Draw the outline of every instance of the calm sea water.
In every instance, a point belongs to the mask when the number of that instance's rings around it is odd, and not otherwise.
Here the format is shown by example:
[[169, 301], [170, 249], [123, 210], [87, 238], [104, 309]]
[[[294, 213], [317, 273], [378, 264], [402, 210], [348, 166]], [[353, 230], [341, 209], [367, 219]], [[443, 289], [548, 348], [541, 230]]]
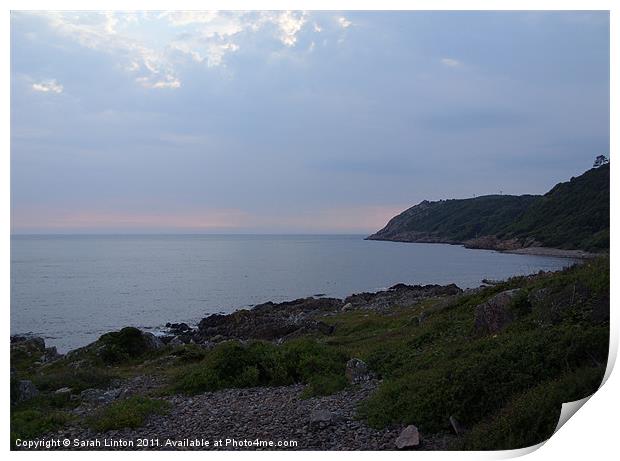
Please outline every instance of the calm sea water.
[[194, 323], [210, 313], [228, 312], [271, 300], [280, 301], [320, 294], [342, 298], [354, 292], [379, 290], [400, 282], [411, 284], [454, 283], [463, 288], [479, 286], [483, 278], [501, 279], [514, 275], [561, 268], [575, 262], [567, 259], [522, 255], [513, 255], [449, 245], [365, 241], [360, 235], [280, 236], [252, 235], [210, 235], [126, 236], [12, 236], [11, 241], [11, 334], [31, 332], [46, 338], [46, 342], [64, 351], [87, 344], [105, 332], [130, 325], [157, 330], [169, 321]]

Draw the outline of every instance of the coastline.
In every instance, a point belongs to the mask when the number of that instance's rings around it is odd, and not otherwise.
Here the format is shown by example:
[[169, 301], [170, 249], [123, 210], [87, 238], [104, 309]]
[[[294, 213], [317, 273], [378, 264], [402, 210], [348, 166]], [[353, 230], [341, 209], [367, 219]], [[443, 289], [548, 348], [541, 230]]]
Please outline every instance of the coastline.
[[501, 253], [537, 256], [542, 256], [584, 260], [588, 259], [592, 259], [605, 255], [602, 253], [593, 253], [582, 250], [572, 249], [564, 249], [534, 245], [530, 246], [520, 246], [511, 241], [503, 241], [480, 239], [464, 241], [454, 241], [438, 239], [400, 237], [384, 238], [372, 235], [365, 238], [365, 240], [404, 243], [445, 244], [461, 246], [467, 249], [485, 250], [494, 251]]

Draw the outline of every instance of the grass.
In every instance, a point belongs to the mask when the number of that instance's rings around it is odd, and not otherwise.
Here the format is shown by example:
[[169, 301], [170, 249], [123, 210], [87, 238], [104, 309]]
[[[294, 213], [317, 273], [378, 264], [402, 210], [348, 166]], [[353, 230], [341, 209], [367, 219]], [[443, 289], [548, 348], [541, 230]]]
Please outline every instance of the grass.
[[137, 428], [142, 426], [148, 416], [156, 414], [164, 414], [169, 411], [170, 404], [166, 401], [139, 396], [135, 396], [112, 403], [87, 420], [87, 424], [93, 429], [99, 432], [105, 432], [111, 430], [126, 428]]
[[280, 346], [265, 342], [257, 341], [244, 345], [235, 341], [226, 342], [219, 345], [208, 354], [203, 360], [180, 371], [171, 386], [171, 391], [191, 394], [228, 388], [239, 388], [286, 385], [294, 383], [309, 383], [307, 395], [323, 395], [335, 392], [347, 386], [344, 374], [347, 357], [339, 351], [309, 339], [290, 341]]
[[534, 445], [543, 442], [553, 434], [560, 415], [562, 403], [581, 399], [593, 393], [603, 379], [604, 369], [597, 367], [584, 367], [543, 383], [512, 398], [508, 404], [487, 421], [477, 424], [455, 448], [464, 449], [491, 450], [500, 447], [506, 449], [516, 449]]
[[35, 438], [47, 432], [56, 431], [74, 419], [67, 411], [77, 404], [69, 399], [69, 395], [40, 395], [32, 399], [11, 406], [10, 427], [11, 446], [14, 447], [16, 439], [27, 440]]

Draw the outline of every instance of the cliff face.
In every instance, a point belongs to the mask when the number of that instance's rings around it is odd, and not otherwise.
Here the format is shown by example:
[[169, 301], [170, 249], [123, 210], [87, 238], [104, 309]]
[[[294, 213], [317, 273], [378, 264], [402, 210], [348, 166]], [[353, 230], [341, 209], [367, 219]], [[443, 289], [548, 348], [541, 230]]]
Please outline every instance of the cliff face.
[[536, 246], [541, 246], [594, 251], [603, 251], [609, 248], [609, 164], [590, 170], [578, 177], [557, 185], [544, 196], [527, 195], [517, 196], [493, 195], [461, 200], [424, 201], [406, 210], [390, 220], [384, 228], [367, 239], [410, 242], [463, 244], [467, 247], [502, 250], [512, 250]]

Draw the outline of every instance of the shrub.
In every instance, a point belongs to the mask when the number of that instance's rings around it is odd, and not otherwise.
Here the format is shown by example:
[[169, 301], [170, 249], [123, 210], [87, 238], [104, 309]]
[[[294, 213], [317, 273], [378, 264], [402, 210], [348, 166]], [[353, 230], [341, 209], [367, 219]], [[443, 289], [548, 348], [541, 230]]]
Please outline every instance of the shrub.
[[107, 364], [117, 364], [128, 360], [131, 358], [142, 355], [148, 348], [146, 341], [141, 331], [134, 327], [125, 327], [119, 331], [107, 333], [101, 336], [99, 340], [103, 345], [100, 351], [100, 358]]
[[61, 366], [60, 364], [48, 370], [42, 371], [38, 374], [33, 376], [33, 382], [40, 391], [54, 391], [63, 387], [70, 387], [74, 392], [78, 393], [83, 390], [91, 388], [106, 388], [114, 376], [114, 375], [108, 371], [97, 367], [80, 368], [76, 369], [69, 366]]
[[173, 391], [191, 394], [228, 388], [239, 388], [286, 385], [294, 383], [311, 383], [309, 394], [332, 392], [343, 388], [346, 384], [344, 373], [346, 356], [333, 349], [310, 340], [297, 340], [280, 346], [258, 341], [245, 345], [235, 341], [222, 343], [212, 350], [203, 361], [183, 373], [172, 387]]
[[548, 439], [553, 433], [557, 425], [561, 410], [562, 403], [582, 399], [594, 393], [602, 381], [604, 368], [585, 367], [543, 383], [515, 397], [500, 411], [487, 422], [476, 425], [466, 437], [459, 448], [474, 450], [486, 450], [515, 449], [535, 445]]
[[116, 429], [129, 428], [136, 428], [142, 426], [145, 420], [149, 415], [156, 414], [164, 414], [169, 410], [170, 404], [166, 401], [136, 396], [115, 402], [105, 407], [99, 412], [87, 420], [88, 425], [96, 431], [103, 432]]
[[26, 440], [33, 439], [45, 433], [57, 430], [64, 425], [70, 420], [70, 416], [66, 413], [59, 411], [51, 411], [29, 408], [24, 410], [12, 411], [10, 421], [11, 443], [14, 448], [16, 439]]

